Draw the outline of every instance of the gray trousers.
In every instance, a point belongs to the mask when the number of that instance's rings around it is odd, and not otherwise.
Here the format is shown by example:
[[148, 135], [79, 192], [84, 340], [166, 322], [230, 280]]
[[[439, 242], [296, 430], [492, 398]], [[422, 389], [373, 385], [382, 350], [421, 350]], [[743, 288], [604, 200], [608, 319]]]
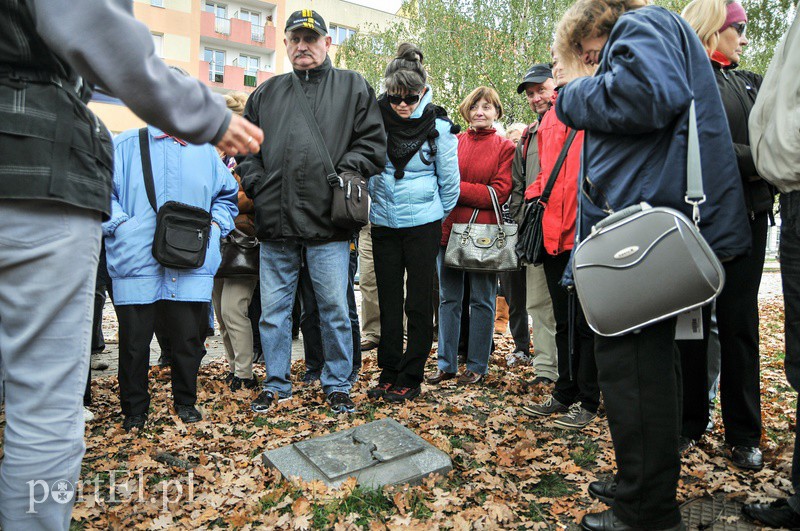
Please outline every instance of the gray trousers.
[[555, 332], [556, 326], [552, 302], [548, 289], [543, 266], [535, 267], [530, 265], [525, 268], [526, 276], [526, 305], [528, 313], [532, 320], [532, 335], [534, 351], [533, 364], [536, 376], [546, 377], [554, 381], [558, 379], [557, 350], [555, 340]]
[[258, 280], [255, 276], [251, 278], [215, 278], [212, 296], [213, 304], [219, 324], [229, 366], [229, 371], [239, 378], [248, 379], [253, 378], [253, 333], [250, 319], [248, 315], [248, 309]]
[[89, 368], [95, 279], [100, 249], [100, 213], [50, 201], [0, 200], [0, 362], [3, 366], [6, 424], [4, 436], [4, 456], [0, 470], [0, 527], [9, 530], [45, 530], [68, 529], [81, 462], [85, 450], [82, 402]]
[[370, 341], [376, 343], [380, 343], [381, 332], [380, 327], [380, 315], [377, 286], [372, 250], [371, 224], [369, 224], [360, 230], [358, 247], [359, 259], [359, 289], [361, 293], [361, 341]]

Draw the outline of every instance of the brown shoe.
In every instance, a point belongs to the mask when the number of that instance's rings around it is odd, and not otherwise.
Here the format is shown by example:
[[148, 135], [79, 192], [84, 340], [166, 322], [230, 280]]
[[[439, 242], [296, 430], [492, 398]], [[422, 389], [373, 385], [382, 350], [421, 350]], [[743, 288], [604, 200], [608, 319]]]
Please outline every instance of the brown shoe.
[[456, 378], [457, 375], [454, 373], [449, 373], [438, 369], [435, 373], [431, 375], [426, 378], [426, 382], [430, 384], [438, 384], [444, 381]]
[[476, 373], [466, 369], [458, 378], [457, 383], [459, 385], [471, 385], [476, 384], [480, 382], [484, 379], [485, 375]]

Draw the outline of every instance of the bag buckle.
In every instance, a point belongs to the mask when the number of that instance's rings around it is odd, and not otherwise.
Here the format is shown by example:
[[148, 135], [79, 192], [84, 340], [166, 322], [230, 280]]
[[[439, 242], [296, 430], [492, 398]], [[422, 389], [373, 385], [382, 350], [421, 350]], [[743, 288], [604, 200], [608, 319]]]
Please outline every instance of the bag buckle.
[[339, 188], [344, 188], [344, 181], [338, 174], [334, 173], [327, 175], [327, 179], [330, 183], [332, 180], [336, 180], [338, 182]]
[[704, 194], [701, 198], [697, 199], [691, 199], [687, 194], [685, 197], [685, 202], [692, 206], [692, 217], [695, 227], [699, 232], [699, 223], [701, 218], [699, 206], [706, 201], [706, 195]]

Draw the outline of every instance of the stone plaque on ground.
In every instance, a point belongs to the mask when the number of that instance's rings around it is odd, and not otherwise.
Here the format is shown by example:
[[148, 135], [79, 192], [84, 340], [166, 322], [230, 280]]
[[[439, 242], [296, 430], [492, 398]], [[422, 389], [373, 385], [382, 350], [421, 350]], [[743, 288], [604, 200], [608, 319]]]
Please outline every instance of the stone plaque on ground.
[[304, 441], [264, 453], [264, 461], [267, 466], [276, 468], [286, 477], [298, 477], [305, 481], [320, 480], [330, 486], [337, 486], [349, 477], [355, 477], [360, 485], [376, 488], [389, 484], [418, 484], [427, 476], [434, 473], [445, 474], [452, 469], [452, 463], [448, 455], [422, 439], [413, 432], [392, 419], [385, 418], [357, 427]]

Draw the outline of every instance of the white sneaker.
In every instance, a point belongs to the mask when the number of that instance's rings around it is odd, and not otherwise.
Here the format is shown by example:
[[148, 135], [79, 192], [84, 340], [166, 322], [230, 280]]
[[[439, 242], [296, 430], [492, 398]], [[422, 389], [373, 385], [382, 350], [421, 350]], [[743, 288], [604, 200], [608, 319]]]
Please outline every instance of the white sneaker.
[[85, 405], [83, 409], [84, 411], [84, 417], [85, 423], [88, 423], [93, 421], [94, 419], [94, 415]]
[[530, 364], [530, 358], [524, 351], [519, 350], [514, 352], [507, 355], [506, 358], [507, 366], [512, 367], [526, 364]]

